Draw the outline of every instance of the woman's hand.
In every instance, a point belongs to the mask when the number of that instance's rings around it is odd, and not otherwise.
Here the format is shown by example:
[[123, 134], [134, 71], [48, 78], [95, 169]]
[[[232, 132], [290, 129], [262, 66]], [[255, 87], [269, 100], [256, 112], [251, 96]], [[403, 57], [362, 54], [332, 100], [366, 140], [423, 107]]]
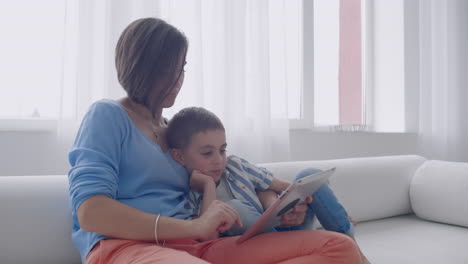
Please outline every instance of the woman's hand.
[[222, 233], [230, 229], [233, 224], [237, 224], [238, 226], [242, 226], [241, 221], [237, 212], [234, 208], [227, 204], [218, 200], [214, 200], [209, 206], [205, 212], [197, 219], [193, 220], [195, 231], [199, 240], [204, 241], [208, 240], [219, 233]]
[[203, 193], [205, 189], [205, 187], [209, 184], [213, 184], [215, 185], [213, 178], [209, 176], [204, 174], [197, 170], [193, 170], [191, 174], [190, 181], [190, 188], [195, 191]]
[[286, 214], [281, 217], [281, 223], [280, 227], [285, 228], [286, 228], [299, 225], [303, 223], [304, 221], [307, 210], [307, 205], [311, 203], [312, 201], [312, 197], [308, 196], [305, 201], [295, 206], [292, 211]]

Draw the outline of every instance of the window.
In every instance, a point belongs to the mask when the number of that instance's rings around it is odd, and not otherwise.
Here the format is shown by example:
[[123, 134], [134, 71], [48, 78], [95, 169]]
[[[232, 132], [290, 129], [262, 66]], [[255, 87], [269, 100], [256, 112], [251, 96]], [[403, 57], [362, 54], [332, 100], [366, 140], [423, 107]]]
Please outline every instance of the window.
[[2, 40], [0, 44], [0, 74], [1, 78], [0, 91], [0, 119], [49, 118], [57, 118], [60, 98], [61, 63], [62, 57], [60, 51], [63, 43], [64, 29], [65, 1], [57, 0], [37, 1], [31, 0], [29, 1], [9, 1], [0, 3], [0, 30], [2, 34]]
[[[404, 47], [403, 1], [369, 0], [325, 0], [303, 1], [299, 0], [283, 1], [270, 0], [268, 4], [269, 8], [268, 34], [269, 42], [269, 81], [272, 98], [288, 98], [287, 109], [274, 103], [270, 104], [271, 117], [284, 117], [286, 112], [290, 120], [301, 127], [314, 128], [326, 127], [341, 130], [364, 130], [391, 132], [405, 132]], [[60, 113], [60, 104], [77, 111], [73, 103], [68, 103], [75, 94], [60, 88], [69, 86], [63, 68], [68, 63], [64, 59], [66, 1], [56, 0], [39, 1], [27, 0], [18, 2], [12, 1], [0, 4], [0, 26], [3, 36], [0, 45], [0, 74], [2, 78], [0, 86], [0, 121], [24, 119], [31, 120], [55, 119], [68, 113]], [[93, 9], [97, 20], [91, 20], [80, 32], [89, 27], [98, 28], [94, 34], [97, 54], [102, 54], [104, 38], [117, 38], [112, 31], [105, 35], [107, 23], [115, 25], [114, 21], [103, 21], [108, 5], [103, 3], [89, 6], [101, 6], [100, 10]], [[109, 53], [92, 62], [93, 67], [89, 83], [99, 76], [106, 81], [97, 85], [76, 85], [93, 89], [111, 84], [117, 85], [115, 78], [106, 77], [102, 72], [111, 67]], [[192, 22], [180, 28], [198, 32], [200, 25]], [[167, 1], [170, 5], [181, 4], [186, 12], [190, 8], [185, 1]], [[95, 90], [87, 92], [97, 98]], [[75, 43], [75, 39], [67, 37], [67, 41]], [[192, 9], [195, 14], [198, 9], [195, 4]], [[73, 74], [74, 70], [68, 70], [67, 74]], [[211, 74], [207, 81], [215, 79]], [[81, 83], [85, 79], [80, 75]], [[90, 54], [85, 48], [84, 53]]]
[[304, 69], [301, 114], [298, 121], [300, 127], [327, 127], [338, 130], [368, 130], [380, 132], [405, 132], [404, 94], [403, 5], [402, 1], [356, 0], [316, 0], [314, 1], [304, 1]]

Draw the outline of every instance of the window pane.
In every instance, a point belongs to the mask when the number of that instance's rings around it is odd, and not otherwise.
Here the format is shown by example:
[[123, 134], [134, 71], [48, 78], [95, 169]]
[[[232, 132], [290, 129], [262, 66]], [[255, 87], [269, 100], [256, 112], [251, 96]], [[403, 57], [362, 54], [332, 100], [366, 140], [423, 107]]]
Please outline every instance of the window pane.
[[337, 125], [339, 121], [338, 105], [339, 101], [338, 85], [339, 39], [339, 0], [315, 0], [314, 3], [314, 121], [315, 125]]
[[340, 34], [339, 47], [340, 51], [339, 62], [339, 115], [340, 125], [361, 125], [363, 114], [363, 95], [361, 53], [362, 46], [361, 43], [361, 8], [360, 4], [361, 0], [340, 0]]
[[404, 86], [404, 51], [403, 18], [403, 1], [393, 1], [379, 0], [374, 2], [375, 13], [374, 18], [374, 33], [375, 37], [374, 50], [375, 48], [374, 61], [375, 65], [374, 72], [375, 76], [374, 91], [374, 119], [376, 131], [395, 132], [405, 132], [405, 126]]
[[15, 118], [36, 116], [45, 117], [57, 117], [59, 106], [61, 67], [61, 54], [64, 30], [65, 1], [59, 0], [52, 0], [42, 1], [31, 0], [27, 1], [9, 1], [0, 3], [0, 32], [2, 32], [2, 40], [0, 44], [0, 74], [1, 78], [0, 89], [0, 117], [11, 117]]

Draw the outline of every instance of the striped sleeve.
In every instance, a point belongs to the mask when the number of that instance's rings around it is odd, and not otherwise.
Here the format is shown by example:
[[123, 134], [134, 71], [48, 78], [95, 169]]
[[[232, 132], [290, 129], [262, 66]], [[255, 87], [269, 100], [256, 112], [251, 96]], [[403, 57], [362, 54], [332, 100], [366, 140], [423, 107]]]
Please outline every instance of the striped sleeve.
[[264, 168], [259, 167], [251, 163], [246, 160], [236, 156], [228, 156], [228, 165], [237, 169], [241, 171], [250, 182], [254, 185], [255, 189], [262, 191], [267, 190], [271, 186], [273, 178], [273, 173]]
[[191, 211], [191, 215], [194, 216], [200, 216], [200, 207], [203, 197], [200, 193], [192, 191], [190, 191], [189, 196], [188, 203], [190, 208], [188, 209]]

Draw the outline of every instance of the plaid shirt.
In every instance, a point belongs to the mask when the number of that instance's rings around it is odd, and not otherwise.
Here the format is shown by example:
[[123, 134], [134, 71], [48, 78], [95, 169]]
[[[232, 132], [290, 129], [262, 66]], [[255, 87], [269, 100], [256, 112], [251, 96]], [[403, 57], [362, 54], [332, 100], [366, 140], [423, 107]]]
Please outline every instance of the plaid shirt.
[[[264, 168], [260, 168], [237, 156], [229, 156], [227, 159], [227, 164], [222, 176], [226, 178], [227, 186], [231, 191], [235, 199], [248, 202], [257, 209], [259, 213], [263, 213], [263, 208], [256, 194], [256, 190], [263, 191], [267, 190], [272, 185], [273, 174]], [[189, 196], [189, 204], [193, 216], [200, 216], [200, 207], [203, 196], [201, 193], [190, 191]]]

